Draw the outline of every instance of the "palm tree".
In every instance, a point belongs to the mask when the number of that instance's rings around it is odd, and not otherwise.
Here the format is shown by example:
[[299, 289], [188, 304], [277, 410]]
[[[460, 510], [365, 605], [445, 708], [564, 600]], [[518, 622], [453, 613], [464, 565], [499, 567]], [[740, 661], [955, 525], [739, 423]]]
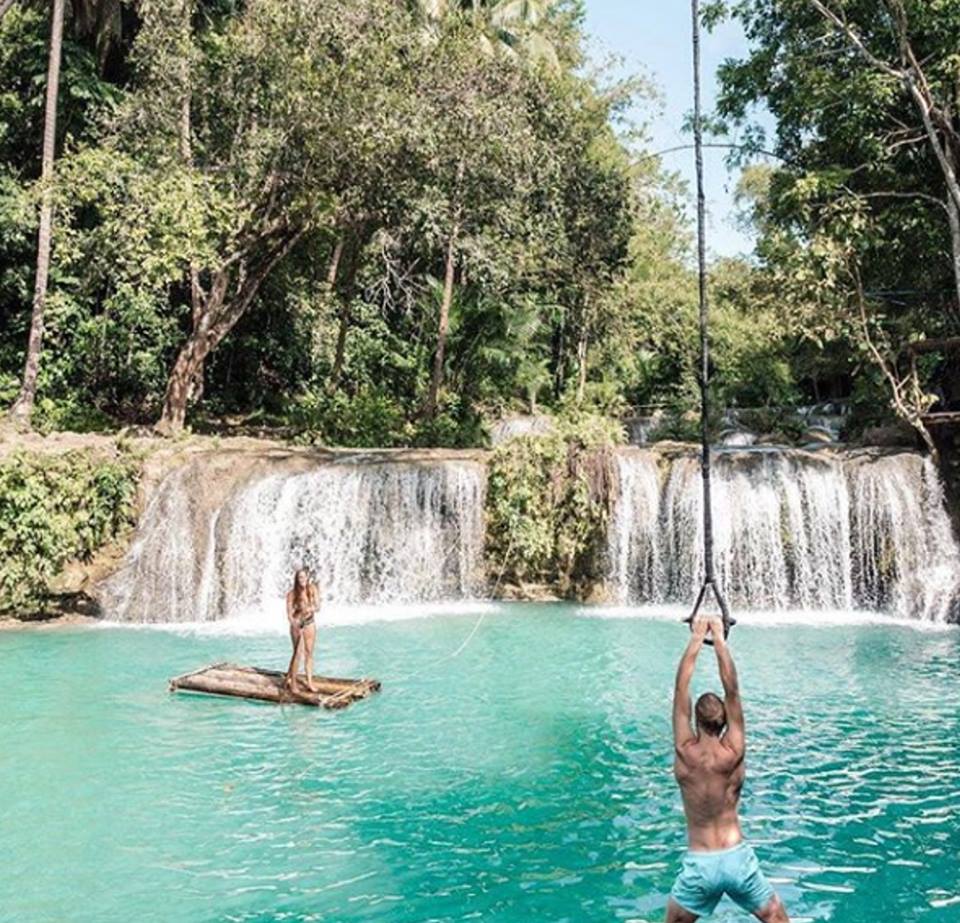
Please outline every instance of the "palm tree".
[[486, 36], [487, 47], [491, 50], [495, 48], [510, 54], [519, 54], [528, 59], [557, 65], [557, 55], [552, 43], [537, 27], [542, 23], [557, 0], [414, 0], [415, 9], [433, 26], [449, 16], [470, 13], [480, 17]]
[[41, 173], [42, 193], [38, 239], [38, 250], [31, 323], [21, 389], [9, 412], [10, 418], [19, 426], [28, 428], [36, 396], [37, 382], [44, 327], [44, 315], [50, 264], [53, 216], [52, 188], [55, 152], [57, 109], [59, 90], [59, 75], [61, 63], [65, 0], [53, 0], [47, 74]]
[[558, 64], [556, 51], [553, 45], [538, 27], [545, 19], [550, 10], [554, 5], [554, 0], [500, 0], [489, 4], [487, 11], [487, 16], [490, 27], [494, 30], [502, 45], [532, 60], [545, 62], [554, 66]]
[[[45, 309], [51, 257], [53, 225], [53, 202], [52, 191], [56, 146], [56, 132], [65, 9], [65, 0], [53, 0], [48, 58], [42, 151], [41, 185], [42, 189], [34, 292], [29, 337], [20, 392], [9, 411], [9, 418], [19, 428], [29, 428], [36, 396], [39, 365], [44, 331]], [[94, 38], [102, 65], [111, 41], [118, 35], [120, 0], [74, 0], [72, 7], [75, 30], [80, 36]], [[0, 0], [0, 20], [13, 4], [15, 0]]]

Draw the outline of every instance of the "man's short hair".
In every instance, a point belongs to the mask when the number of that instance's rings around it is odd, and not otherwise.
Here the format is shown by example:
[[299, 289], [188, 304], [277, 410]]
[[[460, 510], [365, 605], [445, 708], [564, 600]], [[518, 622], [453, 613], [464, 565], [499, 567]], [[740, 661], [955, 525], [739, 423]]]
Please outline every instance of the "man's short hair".
[[710, 736], [719, 736], [726, 725], [727, 719], [724, 702], [716, 694], [708, 692], [700, 696], [696, 703], [695, 710], [697, 728]]

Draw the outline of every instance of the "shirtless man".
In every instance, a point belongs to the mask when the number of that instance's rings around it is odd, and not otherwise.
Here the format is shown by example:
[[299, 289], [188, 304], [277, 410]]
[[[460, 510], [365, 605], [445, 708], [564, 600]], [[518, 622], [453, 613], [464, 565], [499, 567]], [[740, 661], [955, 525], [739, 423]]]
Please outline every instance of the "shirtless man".
[[[790, 923], [786, 910], [759, 867], [754, 851], [743, 839], [738, 816], [738, 806], [745, 775], [745, 728], [736, 670], [724, 638], [721, 620], [699, 618], [694, 622], [692, 636], [677, 670], [673, 709], [673, 727], [675, 748], [674, 773], [682, 793], [688, 832], [688, 846], [681, 871], [672, 890], [666, 914], [666, 923], [690, 923], [712, 913], [724, 894], [764, 923]], [[691, 727], [690, 685], [696, 660], [709, 630], [713, 639], [725, 700], [712, 693], [703, 694], [696, 703], [696, 734]]]

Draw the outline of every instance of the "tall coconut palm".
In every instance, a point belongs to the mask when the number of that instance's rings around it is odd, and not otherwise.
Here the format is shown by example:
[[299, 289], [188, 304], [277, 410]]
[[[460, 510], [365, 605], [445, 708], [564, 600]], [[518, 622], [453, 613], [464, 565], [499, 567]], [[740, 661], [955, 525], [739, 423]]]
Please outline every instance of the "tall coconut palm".
[[489, 4], [486, 13], [489, 24], [503, 45], [533, 60], [547, 62], [553, 65], [557, 63], [556, 51], [546, 35], [536, 27], [543, 23], [550, 10], [554, 5], [554, 0], [500, 0]]
[[[35, 280], [30, 329], [21, 387], [8, 415], [18, 428], [28, 428], [35, 401], [44, 329], [46, 300], [51, 258], [53, 226], [53, 201], [52, 190], [56, 149], [57, 114], [65, 12], [65, 0], [52, 0], [42, 147], [41, 200]], [[119, 33], [120, 0], [74, 0], [72, 7], [74, 27], [79, 37], [92, 38], [95, 42], [102, 66], [111, 43]], [[0, 0], [0, 20], [13, 4], [14, 0]]]
[[472, 13], [480, 17], [486, 33], [486, 43], [488, 48], [520, 55], [534, 61], [543, 61], [555, 66], [557, 62], [557, 54], [551, 42], [537, 27], [542, 24], [557, 0], [414, 0], [415, 9], [430, 23], [435, 24], [452, 15], [467, 13]]
[[51, 24], [47, 74], [41, 174], [42, 194], [38, 239], [38, 249], [31, 323], [21, 389], [10, 411], [10, 418], [20, 426], [28, 427], [35, 401], [41, 348], [43, 339], [45, 307], [50, 264], [53, 222], [53, 208], [52, 189], [56, 139], [57, 110], [59, 91], [59, 76], [61, 63], [65, 0], [53, 0], [51, 12]]

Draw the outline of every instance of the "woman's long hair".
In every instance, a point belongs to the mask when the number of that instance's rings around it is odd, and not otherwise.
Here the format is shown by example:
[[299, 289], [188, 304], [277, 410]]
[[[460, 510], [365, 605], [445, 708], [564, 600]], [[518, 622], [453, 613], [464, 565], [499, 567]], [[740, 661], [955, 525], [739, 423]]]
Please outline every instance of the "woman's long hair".
[[[292, 592], [293, 594], [293, 608], [297, 611], [304, 611], [313, 608], [315, 601], [315, 594], [310, 578], [309, 572], [304, 568], [300, 568], [295, 572]], [[299, 577], [303, 573], [306, 577], [305, 585], [301, 585]]]

